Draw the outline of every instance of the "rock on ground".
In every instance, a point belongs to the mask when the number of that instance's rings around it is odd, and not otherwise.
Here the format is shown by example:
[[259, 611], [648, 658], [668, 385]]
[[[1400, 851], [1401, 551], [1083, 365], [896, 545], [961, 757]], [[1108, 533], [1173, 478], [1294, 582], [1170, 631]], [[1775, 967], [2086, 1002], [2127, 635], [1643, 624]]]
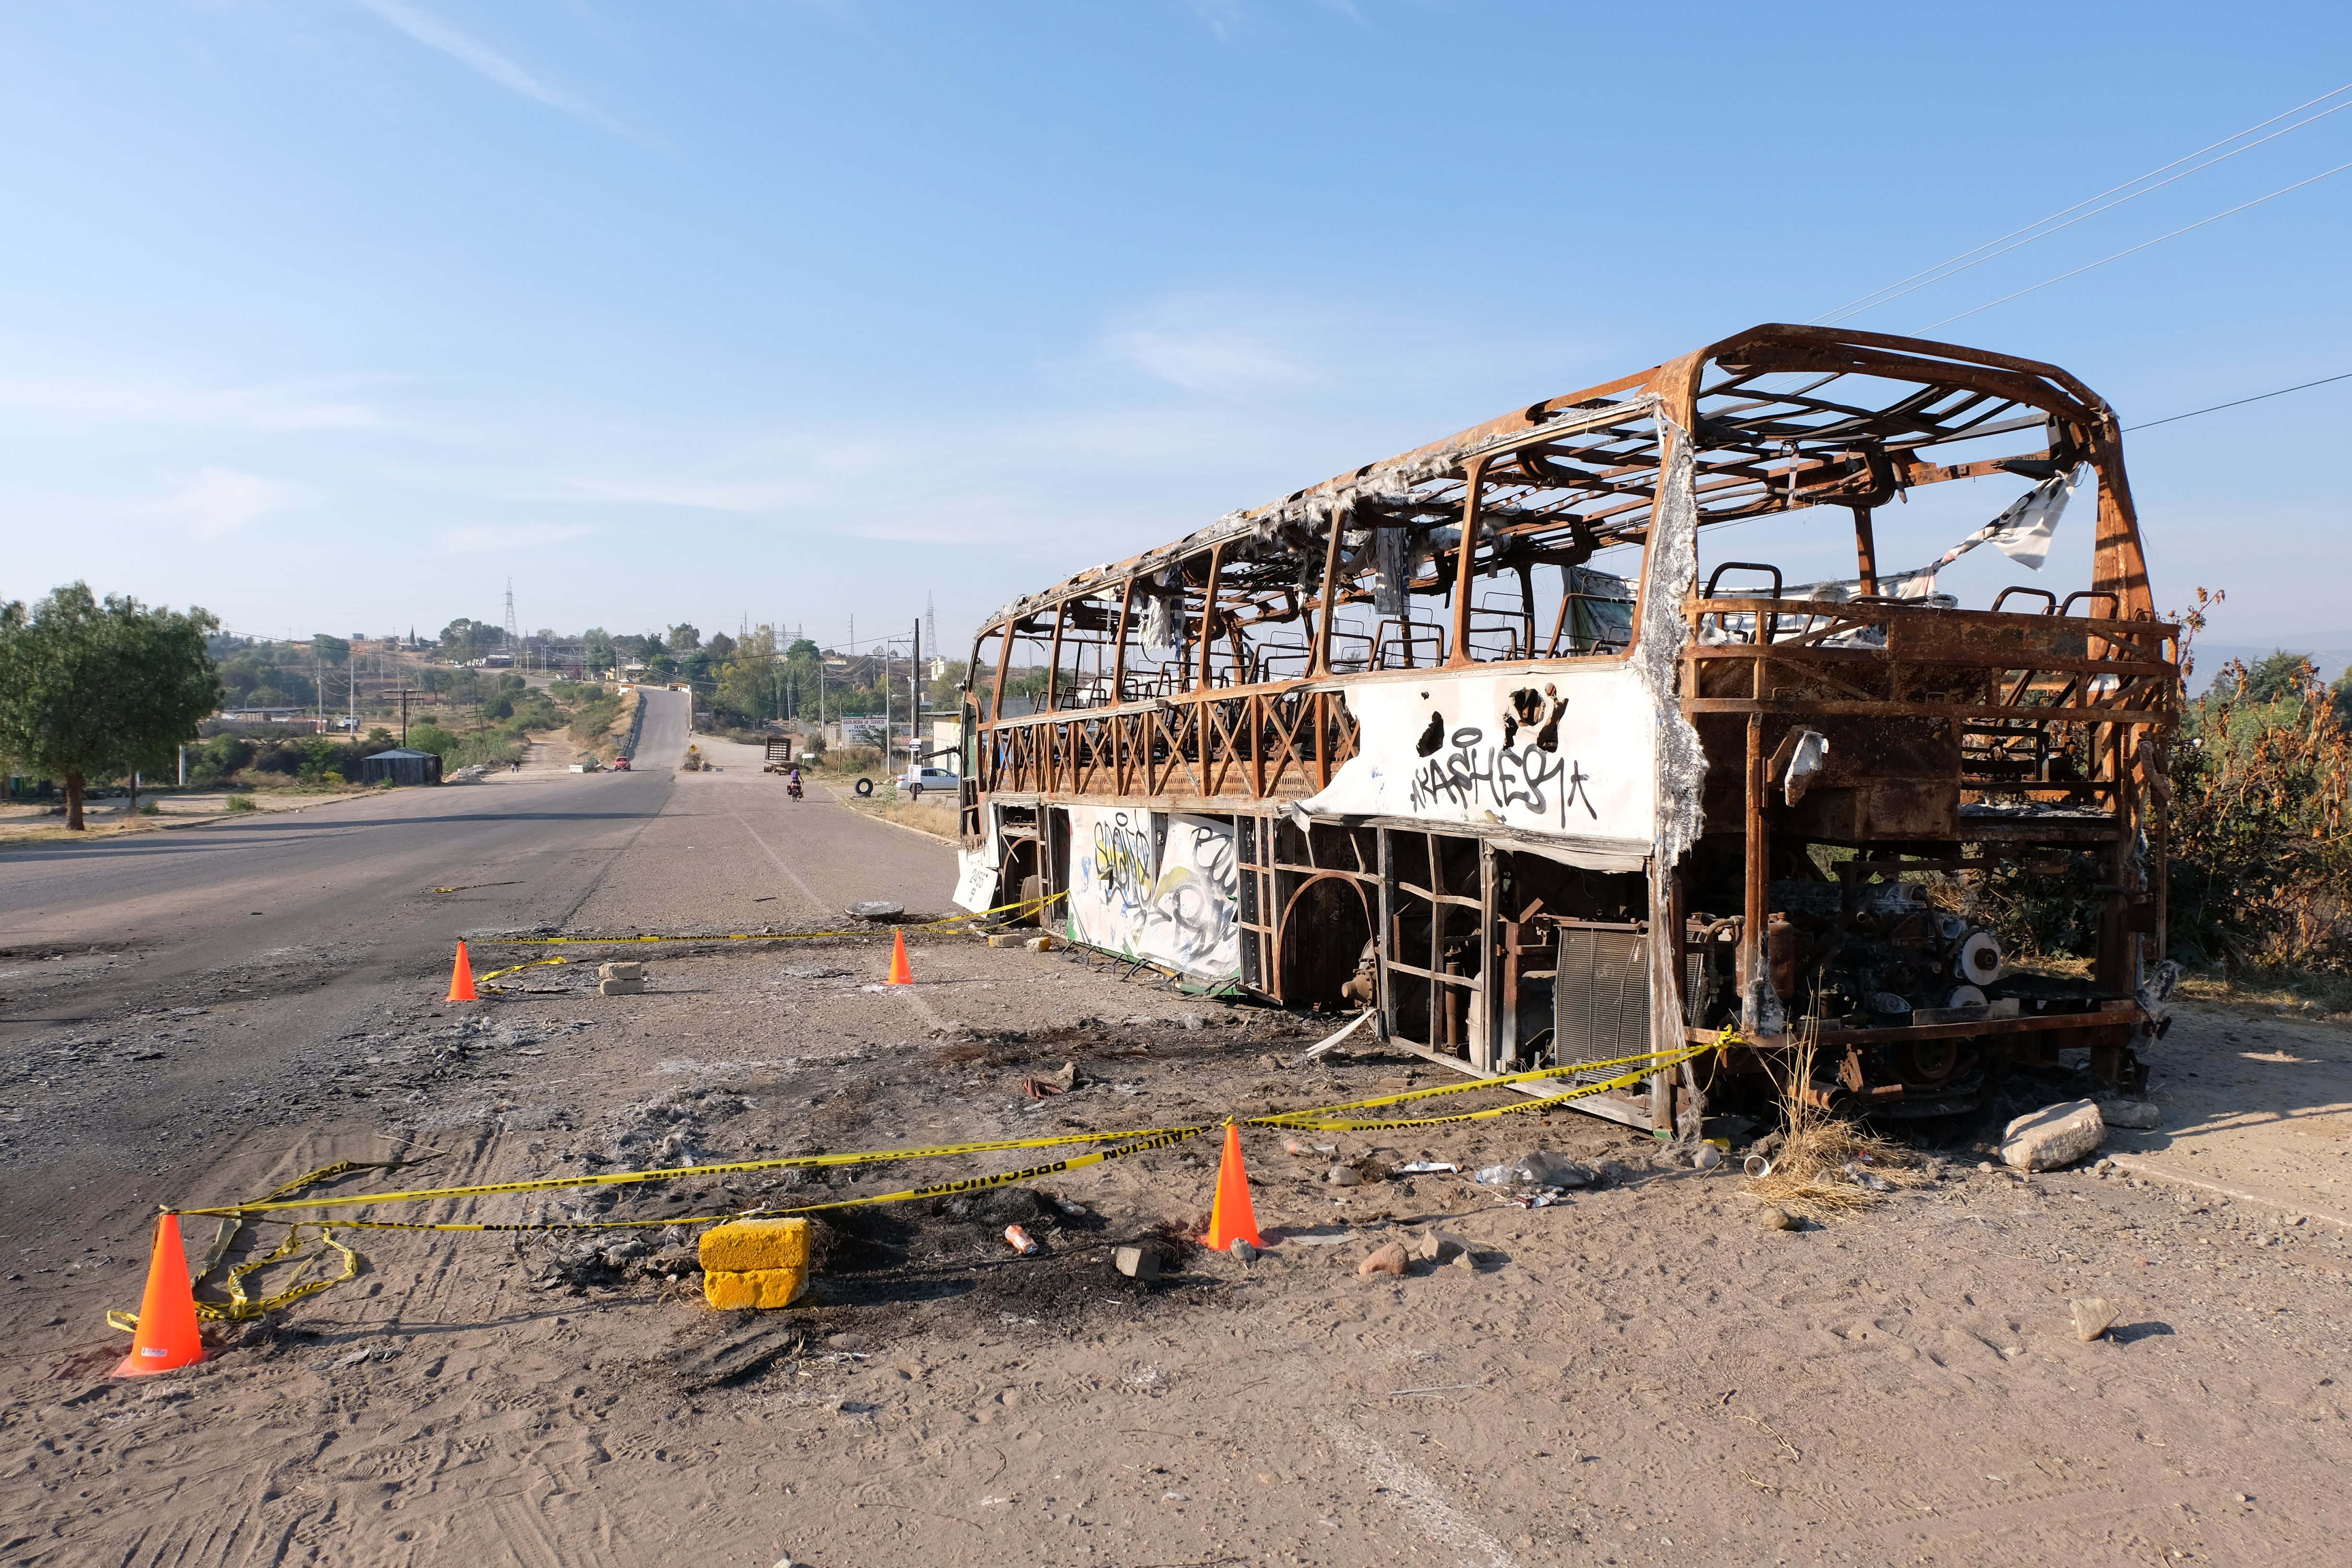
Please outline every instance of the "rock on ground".
[[2040, 1172], [2070, 1164], [2096, 1150], [2105, 1137], [2105, 1124], [2097, 1103], [2086, 1100], [2053, 1105], [2011, 1121], [2005, 1129], [2000, 1152], [2003, 1162], [2011, 1168]]

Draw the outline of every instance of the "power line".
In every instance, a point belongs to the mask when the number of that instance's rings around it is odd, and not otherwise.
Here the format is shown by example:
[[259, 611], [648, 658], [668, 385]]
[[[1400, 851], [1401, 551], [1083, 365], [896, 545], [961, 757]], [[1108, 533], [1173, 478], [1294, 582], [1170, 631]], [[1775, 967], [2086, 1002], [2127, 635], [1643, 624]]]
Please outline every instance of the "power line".
[[[2313, 106], [2352, 90], [2352, 82], [2299, 105], [2070, 206], [1841, 306], [1812, 320], [1812, 324], [1833, 323], [1864, 312], [2025, 245], [2159, 188], [2351, 106], [2352, 102], [2340, 104], [2198, 166], [2102, 207], [2052, 228], [2044, 227], [2112, 195], [2130, 189], [2184, 163]], [[2005, 243], [2018, 238], [2018, 246]]]
[[2352, 378], [2352, 371], [2293, 386], [2247, 397], [2156, 420], [2122, 427], [2126, 431], [2144, 429], [2278, 396], [2320, 385]]
[[1931, 331], [2122, 258], [2326, 178], [2352, 167], [2352, 163], [2347, 163], [2161, 236], [1966, 310], [1933, 322], [1925, 330]]

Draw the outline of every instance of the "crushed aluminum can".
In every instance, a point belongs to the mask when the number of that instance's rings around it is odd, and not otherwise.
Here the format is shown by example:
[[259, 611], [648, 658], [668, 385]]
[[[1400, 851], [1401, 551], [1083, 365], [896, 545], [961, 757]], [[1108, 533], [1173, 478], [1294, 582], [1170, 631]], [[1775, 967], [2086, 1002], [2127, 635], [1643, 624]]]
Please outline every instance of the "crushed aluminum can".
[[1009, 1225], [1003, 1233], [1006, 1240], [1016, 1252], [1024, 1256], [1034, 1255], [1041, 1250], [1040, 1246], [1020, 1225]]

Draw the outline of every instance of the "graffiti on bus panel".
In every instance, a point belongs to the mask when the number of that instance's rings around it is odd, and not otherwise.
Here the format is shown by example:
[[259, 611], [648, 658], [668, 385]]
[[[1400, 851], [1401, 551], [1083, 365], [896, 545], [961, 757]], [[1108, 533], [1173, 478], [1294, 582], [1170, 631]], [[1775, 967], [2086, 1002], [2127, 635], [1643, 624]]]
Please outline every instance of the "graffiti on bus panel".
[[1237, 873], [1233, 825], [1217, 819], [1171, 815], [1160, 826], [1149, 810], [1077, 806], [1069, 810], [1073, 852], [1069, 918], [1073, 938], [1107, 951], [1154, 960], [1195, 975], [1226, 977], [1238, 973]]
[[1477, 725], [1456, 728], [1408, 774], [1409, 802], [1416, 815], [1442, 806], [1464, 811], [1489, 805], [1499, 811], [1517, 807], [1566, 829], [1578, 810], [1585, 819], [1597, 821], [1599, 814], [1586, 788], [1590, 777], [1575, 759], [1550, 752], [1533, 741], [1517, 748], [1501, 740], [1491, 740]]
[[1346, 693], [1350, 710], [1360, 721], [1360, 750], [1304, 807], [1312, 816], [1412, 816], [1423, 820], [1482, 823], [1581, 839], [1645, 842], [1654, 812], [1655, 708], [1633, 671], [1611, 668], [1433, 677], [1417, 680], [1366, 682]]

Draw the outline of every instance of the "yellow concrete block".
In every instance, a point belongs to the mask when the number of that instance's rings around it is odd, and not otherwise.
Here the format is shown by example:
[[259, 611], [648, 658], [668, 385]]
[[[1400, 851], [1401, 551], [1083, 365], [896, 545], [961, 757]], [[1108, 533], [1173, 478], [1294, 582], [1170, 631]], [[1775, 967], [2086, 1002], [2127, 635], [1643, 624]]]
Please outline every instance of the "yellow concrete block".
[[810, 1257], [810, 1236], [808, 1220], [797, 1217], [741, 1220], [713, 1226], [702, 1233], [698, 1246], [699, 1261], [704, 1271], [739, 1272], [783, 1268], [806, 1269]]
[[724, 1310], [771, 1310], [787, 1307], [806, 1290], [808, 1280], [805, 1267], [733, 1271], [706, 1269], [703, 1276], [706, 1301], [714, 1308]]

